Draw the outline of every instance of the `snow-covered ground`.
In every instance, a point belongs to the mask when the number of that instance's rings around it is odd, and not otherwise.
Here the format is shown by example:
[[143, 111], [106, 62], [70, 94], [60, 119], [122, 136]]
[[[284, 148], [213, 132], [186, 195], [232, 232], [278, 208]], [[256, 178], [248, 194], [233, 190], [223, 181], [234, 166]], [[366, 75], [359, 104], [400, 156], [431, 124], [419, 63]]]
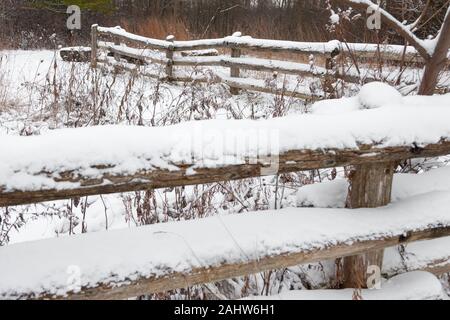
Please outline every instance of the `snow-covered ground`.
[[351, 289], [335, 290], [293, 290], [284, 292], [280, 294], [268, 297], [266, 296], [257, 296], [246, 298], [252, 300], [266, 299], [279, 300], [353, 300], [351, 299], [360, 300], [448, 300], [448, 296], [443, 291], [440, 282], [432, 274], [417, 271], [396, 276], [382, 283], [381, 288], [377, 290], [371, 289], [365, 289], [357, 291]]

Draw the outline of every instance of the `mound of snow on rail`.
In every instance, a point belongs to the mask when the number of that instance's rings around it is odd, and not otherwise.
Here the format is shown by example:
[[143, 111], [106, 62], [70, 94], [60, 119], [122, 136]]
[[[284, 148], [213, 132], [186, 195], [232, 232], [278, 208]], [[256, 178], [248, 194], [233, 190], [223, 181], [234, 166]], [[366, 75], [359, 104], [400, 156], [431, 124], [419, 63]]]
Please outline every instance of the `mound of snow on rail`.
[[[428, 105], [433, 106], [446, 104], [450, 105], [450, 95], [420, 96], [410, 96], [402, 97], [401, 93], [394, 88], [385, 83], [379, 82], [373, 82], [363, 85], [358, 94], [354, 97], [349, 97], [338, 99], [333, 99], [323, 100], [316, 103], [311, 107], [310, 112], [316, 115], [336, 115], [353, 112], [363, 109], [373, 109], [381, 107], [390, 108], [388, 107], [397, 108], [400, 106], [408, 107], [424, 105]], [[407, 117], [409, 121], [411, 117]]]
[[358, 96], [358, 100], [361, 107], [367, 109], [378, 108], [386, 105], [393, 104], [402, 104], [402, 95], [396, 89], [385, 83], [379, 82], [372, 82], [363, 86], [360, 90]]

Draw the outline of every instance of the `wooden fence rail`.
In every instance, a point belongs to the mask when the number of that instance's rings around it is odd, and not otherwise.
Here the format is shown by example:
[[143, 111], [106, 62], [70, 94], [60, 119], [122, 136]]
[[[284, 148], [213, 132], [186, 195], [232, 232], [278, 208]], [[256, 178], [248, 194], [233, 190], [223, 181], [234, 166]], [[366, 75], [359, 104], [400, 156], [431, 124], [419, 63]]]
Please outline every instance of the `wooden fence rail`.
[[[385, 45], [380, 49], [379, 45], [369, 44], [344, 44], [337, 41], [331, 41], [327, 43], [309, 43], [275, 40], [255, 39], [236, 33], [232, 36], [223, 38], [187, 41], [176, 41], [171, 35], [165, 40], [152, 39], [129, 33], [120, 28], [105, 28], [94, 25], [92, 29], [92, 66], [97, 66], [97, 62], [109, 64], [115, 64], [107, 59], [99, 59], [97, 54], [99, 49], [112, 53], [116, 57], [130, 58], [144, 64], [148, 62], [165, 66], [165, 76], [153, 75], [164, 79], [178, 81], [193, 81], [190, 77], [175, 75], [174, 66], [193, 67], [204, 66], [229, 68], [230, 72], [227, 77], [217, 72], [216, 80], [228, 84], [232, 89], [232, 93], [237, 93], [240, 89], [265, 92], [316, 100], [334, 96], [334, 89], [331, 83], [339, 79], [351, 83], [371, 82], [379, 79], [375, 76], [367, 74], [362, 77], [357, 69], [343, 71], [335, 67], [335, 62], [338, 57], [350, 56], [359, 60], [370, 59], [376, 59], [388, 62], [395, 65], [401, 62], [408, 63], [423, 63], [423, 60], [413, 47], [406, 47], [398, 45]], [[276, 87], [269, 87], [264, 81], [250, 78], [242, 79], [240, 70], [251, 70], [271, 73], [271, 77], [277, 77], [278, 73], [321, 79], [323, 92], [298, 92], [297, 88], [290, 88], [284, 85]], [[309, 63], [290, 62], [283, 60], [266, 59], [242, 56], [246, 51], [302, 55], [304, 60], [309, 60], [311, 56], [317, 58], [318, 66], [311, 67]], [[174, 53], [198, 50], [211, 50], [229, 51], [229, 56], [223, 55], [212, 57], [177, 57]], [[212, 80], [205, 78], [196, 78], [195, 81], [208, 82]], [[407, 80], [405, 84], [410, 85], [414, 82]]]
[[[273, 163], [267, 161], [272, 155], [261, 155], [258, 160], [248, 158], [245, 164], [222, 166], [214, 168], [200, 167], [194, 163], [170, 163], [179, 170], [156, 169], [147, 170], [143, 167], [130, 174], [116, 174], [115, 166], [93, 165], [92, 169], [101, 169], [101, 175], [94, 178], [85, 177], [75, 171], [61, 172], [43, 172], [37, 176], [43, 179], [51, 179], [55, 186], [62, 186], [52, 189], [42, 189], [37, 191], [17, 190], [7, 191], [5, 187], [0, 184], [0, 207], [27, 204], [92, 195], [124, 192], [189, 185], [203, 184], [262, 176], [265, 168], [270, 167]], [[408, 147], [395, 147], [379, 148], [371, 146], [365, 146], [359, 149], [298, 150], [293, 150], [281, 154], [276, 158], [277, 172], [282, 173], [355, 165], [364, 165], [415, 158], [432, 157], [450, 154], [450, 141], [437, 144], [430, 144], [420, 148]], [[196, 167], [195, 171], [189, 170], [194, 166]], [[269, 169], [267, 175], [272, 174]], [[66, 186], [73, 183], [73, 187]]]
[[[450, 227], [436, 227], [425, 230], [409, 232], [405, 235], [393, 235], [382, 239], [357, 241], [351, 245], [345, 244], [338, 244], [317, 250], [300, 250], [294, 253], [282, 254], [253, 259], [245, 262], [226, 263], [215, 266], [210, 266], [195, 268], [187, 272], [172, 272], [168, 269], [166, 274], [152, 277], [138, 277], [132, 280], [127, 280], [118, 283], [113, 281], [101, 283], [90, 287], [82, 287], [80, 291], [76, 292], [67, 291], [59, 295], [43, 292], [39, 294], [31, 294], [27, 295], [22, 292], [16, 297], [23, 299], [70, 299], [74, 300], [97, 299], [125, 299], [147, 294], [163, 292], [198, 285], [205, 284], [266, 271], [322, 261], [366, 253], [375, 250], [381, 250], [393, 246], [417, 241], [430, 240], [450, 235]], [[439, 275], [450, 272], [450, 264], [442, 265], [442, 261], [436, 261], [436, 265], [430, 265], [421, 269]], [[4, 294], [0, 290], [0, 297]]]
[[[408, 203], [404, 206], [398, 204], [381, 212], [384, 217], [396, 216], [394, 222], [385, 225], [382, 219], [373, 219], [380, 214], [376, 209], [362, 209], [366, 218], [361, 219], [351, 210], [334, 209], [326, 212], [311, 208], [290, 208], [277, 211], [230, 215], [221, 218], [213, 217], [188, 221], [146, 226], [133, 230], [119, 230], [87, 234], [60, 239], [52, 239], [0, 248], [0, 256], [3, 260], [0, 271], [5, 280], [0, 285], [0, 298], [61, 299], [123, 299], [150, 293], [154, 293], [232, 278], [274, 269], [360, 254], [393, 246], [421, 240], [429, 240], [450, 235], [450, 217], [443, 207], [438, 214], [428, 212], [426, 207], [412, 209]], [[67, 284], [66, 269], [75, 262], [80, 264], [82, 275], [80, 290], [74, 292]], [[441, 261], [437, 261], [433, 273], [447, 272]], [[33, 264], [17, 264], [16, 261], [23, 261], [23, 255], [33, 260]], [[348, 227], [343, 229], [329, 230], [336, 225], [342, 225], [343, 218]], [[448, 204], [448, 199], [430, 198], [444, 206]], [[282, 242], [273, 241], [274, 235], [282, 233], [284, 237]], [[14, 278], [18, 278], [22, 286], [14, 287]], [[49, 262], [55, 259], [55, 265], [49, 268]], [[169, 259], [166, 252], [172, 252], [174, 256]], [[427, 265], [422, 268], [428, 270], [432, 265]], [[249, 230], [249, 225], [258, 227]], [[61, 254], [61, 249], [69, 254]]]

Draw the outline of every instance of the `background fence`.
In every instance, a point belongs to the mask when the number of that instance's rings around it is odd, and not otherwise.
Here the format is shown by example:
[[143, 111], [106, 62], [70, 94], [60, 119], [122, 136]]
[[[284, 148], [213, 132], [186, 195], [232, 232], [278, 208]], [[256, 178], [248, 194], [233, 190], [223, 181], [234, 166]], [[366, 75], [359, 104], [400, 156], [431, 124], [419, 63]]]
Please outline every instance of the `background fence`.
[[[336, 81], [357, 84], [380, 80], [385, 80], [383, 74], [377, 76], [369, 73], [363, 73], [358, 64], [367, 64], [369, 60], [373, 65], [365, 68], [382, 69], [382, 65], [392, 65], [400, 67], [419, 66], [423, 65], [423, 60], [412, 46], [342, 43], [338, 41], [331, 41], [326, 43], [314, 42], [302, 42], [256, 39], [236, 33], [231, 36], [223, 38], [188, 41], [177, 41], [172, 35], [163, 40], [153, 39], [131, 34], [120, 28], [105, 28], [94, 25], [92, 29], [92, 66], [96, 67], [99, 62], [131, 71], [137, 70], [125, 64], [117, 65], [122, 59], [142, 65], [155, 64], [164, 68], [164, 72], [147, 72], [143, 69], [139, 71], [145, 75], [170, 81], [222, 82], [230, 86], [233, 94], [237, 93], [239, 89], [286, 95], [311, 100], [337, 96]], [[320, 80], [321, 88], [313, 93], [307, 86], [291, 85], [285, 81], [275, 83], [280, 74], [297, 76], [302, 79], [311, 78]], [[230, 72], [226, 73], [214, 70], [214, 78], [177, 72], [178, 67], [192, 67], [228, 68]], [[267, 74], [262, 80], [252, 77], [242, 77], [242, 70], [251, 70]], [[342, 61], [351, 61], [352, 67], [340, 67]], [[414, 85], [415, 81], [406, 79], [403, 85]], [[273, 55], [279, 56], [275, 59], [265, 57]], [[106, 55], [99, 57], [99, 52], [106, 52]]]

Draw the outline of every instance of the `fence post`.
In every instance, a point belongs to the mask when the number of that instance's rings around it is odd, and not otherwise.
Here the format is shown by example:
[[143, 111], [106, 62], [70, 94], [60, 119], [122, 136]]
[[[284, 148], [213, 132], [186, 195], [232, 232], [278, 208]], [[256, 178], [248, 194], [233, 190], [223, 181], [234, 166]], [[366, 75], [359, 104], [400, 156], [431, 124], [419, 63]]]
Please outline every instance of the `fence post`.
[[[346, 207], [351, 209], [362, 208], [374, 208], [384, 206], [390, 203], [391, 197], [392, 184], [395, 167], [395, 163], [390, 162], [377, 163], [353, 166], [350, 170], [349, 176], [350, 184]], [[368, 279], [377, 268], [381, 272], [384, 250], [377, 250], [354, 256], [345, 257], [343, 263], [343, 286], [346, 288], [368, 288]]]
[[95, 24], [91, 26], [91, 68], [96, 68], [97, 66], [97, 59], [98, 45], [97, 40], [98, 42], [98, 26], [99, 25]]
[[326, 94], [326, 98], [334, 98], [336, 97], [335, 90], [333, 86], [333, 83], [335, 79], [333, 75], [334, 68], [335, 62], [333, 58], [331, 57], [327, 57], [325, 63], [326, 73], [324, 81], [324, 90]]
[[[241, 49], [237, 46], [233, 44], [231, 48], [231, 57], [234, 58], [239, 58], [241, 55]], [[240, 77], [240, 71], [239, 67], [236, 67], [232, 65], [230, 68], [230, 75], [232, 78], [236, 78]], [[231, 94], [235, 95], [239, 94], [239, 88], [233, 87], [231, 87], [230, 90]], [[236, 37], [241, 37], [241, 32], [236, 32], [231, 36]]]
[[166, 37], [166, 41], [168, 41], [172, 43], [168, 48], [166, 51], [166, 57], [167, 61], [166, 68], [166, 76], [168, 81], [172, 81], [173, 79], [173, 66], [174, 48], [173, 43], [175, 40], [175, 36], [171, 35], [170, 35]]
[[[119, 46], [121, 45], [120, 40], [118, 37], [114, 37], [114, 44], [115, 46]], [[120, 62], [121, 58], [121, 55], [117, 53], [114, 53], [114, 57], [117, 62]]]

